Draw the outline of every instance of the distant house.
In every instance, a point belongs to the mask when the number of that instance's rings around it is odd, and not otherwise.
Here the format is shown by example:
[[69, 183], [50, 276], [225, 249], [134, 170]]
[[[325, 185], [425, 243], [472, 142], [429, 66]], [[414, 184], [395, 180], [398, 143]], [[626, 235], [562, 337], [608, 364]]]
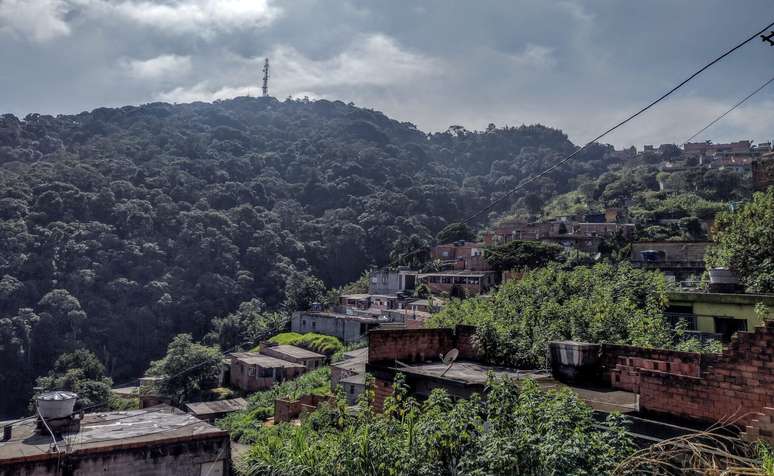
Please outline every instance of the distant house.
[[753, 186], [755, 191], [766, 191], [770, 186], [774, 186], [774, 153], [768, 153], [763, 155], [758, 159], [752, 162], [752, 166]]
[[235, 399], [222, 400], [214, 401], [187, 403], [186, 407], [189, 413], [199, 419], [211, 423], [218, 419], [222, 418], [230, 413], [247, 409], [248, 403], [244, 398], [237, 398]]
[[245, 391], [252, 392], [271, 388], [274, 383], [292, 379], [303, 373], [307, 369], [304, 365], [253, 352], [240, 352], [231, 354], [230, 384], [234, 387]]
[[347, 343], [361, 341], [370, 329], [375, 328], [388, 319], [380, 321], [379, 317], [351, 314], [322, 311], [301, 311], [293, 314], [291, 321], [291, 331], [299, 333], [313, 332], [336, 337]]
[[409, 290], [413, 290], [415, 286], [414, 277], [415, 273], [404, 267], [400, 267], [396, 269], [386, 268], [371, 271], [369, 274], [369, 294], [376, 295], [392, 295]]
[[484, 258], [484, 243], [479, 243], [460, 241], [454, 243], [438, 245], [432, 248], [431, 253], [431, 257], [442, 261], [454, 269], [460, 270], [481, 271], [488, 271], [492, 269]]
[[608, 217], [612, 220], [619, 220], [620, 214], [611, 210], [610, 213], [595, 218], [602, 222], [595, 223], [567, 221], [538, 222], [534, 223], [520, 222], [512, 222], [504, 223], [484, 234], [484, 244], [488, 246], [502, 245], [514, 240], [538, 241], [560, 245], [567, 248], [572, 248], [591, 253], [597, 252], [599, 244], [606, 238], [620, 235], [627, 240], [634, 238], [635, 225], [631, 224], [608, 222]]
[[454, 270], [452, 271], [445, 271], [425, 273], [418, 275], [419, 282], [428, 286], [432, 293], [446, 293], [452, 296], [473, 296], [485, 293], [494, 286], [496, 273], [492, 271], [478, 271]]
[[633, 266], [645, 269], [662, 271], [668, 276], [673, 277], [677, 280], [683, 280], [701, 275], [705, 268], [704, 257], [707, 247], [712, 243], [707, 241], [648, 241], [632, 243], [630, 261]]
[[273, 345], [266, 343], [261, 345], [261, 353], [268, 356], [299, 364], [304, 365], [307, 371], [309, 371], [325, 366], [326, 356], [303, 348], [291, 345]]
[[762, 303], [769, 309], [767, 319], [774, 319], [774, 295], [674, 291], [668, 293], [669, 302], [665, 312], [667, 317], [674, 323], [681, 320], [685, 322], [689, 331], [707, 334], [716, 334], [723, 340], [727, 342], [736, 331], [750, 331], [763, 322], [762, 316], [755, 313], [755, 304]]
[[365, 390], [365, 369], [368, 358], [368, 348], [363, 348], [345, 353], [345, 357], [342, 361], [336, 362], [331, 364], [331, 387], [334, 392], [340, 384], [349, 404], [355, 404], [359, 395]]

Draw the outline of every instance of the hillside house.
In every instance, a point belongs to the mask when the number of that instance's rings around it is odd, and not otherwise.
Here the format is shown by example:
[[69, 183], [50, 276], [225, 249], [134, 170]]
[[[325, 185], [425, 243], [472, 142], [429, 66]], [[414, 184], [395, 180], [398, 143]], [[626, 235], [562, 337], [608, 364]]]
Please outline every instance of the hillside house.
[[485, 293], [495, 285], [495, 281], [496, 273], [492, 271], [481, 271], [454, 270], [450, 271], [445, 271], [425, 273], [418, 275], [418, 281], [423, 284], [427, 285], [432, 293], [443, 293], [453, 296], [459, 297], [480, 295]]
[[260, 352], [265, 355], [290, 362], [301, 364], [309, 371], [325, 366], [326, 356], [303, 348], [291, 345], [274, 345], [268, 343], [262, 343]]
[[649, 270], [660, 270], [666, 275], [680, 281], [700, 276], [705, 270], [704, 256], [707, 248], [712, 242], [706, 241], [648, 241], [631, 243], [631, 250], [630, 261], [633, 266]]
[[484, 258], [484, 244], [471, 242], [459, 241], [453, 243], [438, 245], [432, 248], [431, 253], [431, 258], [439, 260], [453, 269], [458, 270], [481, 271], [489, 271], [491, 268]]
[[269, 389], [277, 382], [293, 379], [305, 372], [306, 368], [304, 365], [253, 352], [239, 352], [231, 354], [231, 361], [230, 380], [231, 386], [247, 392], [252, 392]]

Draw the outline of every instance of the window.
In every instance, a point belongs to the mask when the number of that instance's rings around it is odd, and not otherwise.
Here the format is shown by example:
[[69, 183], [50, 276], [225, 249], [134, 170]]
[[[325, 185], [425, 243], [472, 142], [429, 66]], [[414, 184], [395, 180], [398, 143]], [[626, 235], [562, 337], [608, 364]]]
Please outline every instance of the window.
[[354, 394], [354, 385], [350, 385], [349, 388], [349, 392], [351, 395]]
[[256, 373], [256, 369], [253, 367], [249, 367], [248, 370], [248, 376], [254, 376]]
[[312, 328], [315, 329], [316, 329], [316, 322], [313, 322], [312, 324]]
[[305, 329], [306, 325], [306, 320], [302, 320], [302, 327], [304, 327]]
[[714, 317], [715, 333], [721, 334], [723, 342], [729, 342], [732, 336], [738, 331], [747, 331], [747, 321], [743, 319], [737, 319], [726, 317]]

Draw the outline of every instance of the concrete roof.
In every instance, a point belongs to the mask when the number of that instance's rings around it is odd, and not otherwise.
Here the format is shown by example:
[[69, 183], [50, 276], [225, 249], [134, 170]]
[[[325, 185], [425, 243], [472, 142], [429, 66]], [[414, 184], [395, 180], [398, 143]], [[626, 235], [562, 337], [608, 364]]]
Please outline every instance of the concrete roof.
[[538, 370], [519, 370], [482, 364], [475, 362], [457, 361], [447, 370], [448, 365], [441, 362], [432, 362], [404, 365], [400, 365], [394, 368], [403, 373], [450, 380], [465, 384], [478, 385], [486, 384], [488, 372], [492, 371], [497, 376], [508, 376], [515, 379], [520, 379], [529, 377], [538, 380], [551, 378], [551, 374]]
[[187, 403], [186, 406], [193, 414], [202, 416], [206, 415], [224, 413], [243, 410], [247, 408], [248, 402], [243, 398], [237, 398], [235, 399], [222, 400], [216, 401]]
[[357, 385], [364, 385], [366, 376], [365, 373], [358, 373], [342, 379], [341, 378], [340, 383], [347, 383]]
[[[86, 414], [77, 431], [63, 434], [57, 442], [62, 452], [67, 444], [69, 454], [108, 452], [124, 448], [136, 448], [151, 444], [159, 444], [215, 438], [228, 438], [228, 433], [194, 417], [166, 405], [161, 405], [147, 409], [117, 412], [95, 413]], [[0, 465], [18, 462], [57, 459], [57, 451], [49, 449], [53, 439], [49, 435], [36, 432], [36, 421], [32, 419], [13, 426], [13, 434], [10, 440], [0, 442]]]
[[325, 358], [325, 355], [321, 354], [299, 347], [291, 345], [277, 345], [267, 347], [267, 349], [287, 355], [294, 358], [305, 359], [314, 359]]
[[232, 358], [248, 365], [257, 365], [264, 368], [305, 368], [303, 365], [268, 356], [263, 354], [252, 352], [241, 352], [232, 354]]
[[670, 291], [666, 293], [670, 302], [699, 302], [723, 304], [738, 304], [753, 305], [759, 302], [769, 305], [774, 305], [774, 294], [759, 294], [727, 293], [695, 292], [674, 291]]
[[451, 270], [449, 271], [444, 271], [424, 273], [417, 276], [420, 278], [431, 276], [438, 276], [440, 275], [451, 276], [483, 277], [494, 273], [494, 271], [478, 271], [456, 270]]

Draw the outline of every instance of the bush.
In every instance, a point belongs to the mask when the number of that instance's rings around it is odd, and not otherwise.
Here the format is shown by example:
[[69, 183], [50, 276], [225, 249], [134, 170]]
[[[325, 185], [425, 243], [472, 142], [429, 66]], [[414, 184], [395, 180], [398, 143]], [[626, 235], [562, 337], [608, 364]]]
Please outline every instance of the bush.
[[302, 334], [293, 332], [289, 332], [276, 335], [269, 340], [270, 343], [281, 345], [292, 345], [304, 348], [315, 352], [324, 354], [327, 356], [331, 356], [344, 348], [343, 343], [336, 337], [313, 333]]

